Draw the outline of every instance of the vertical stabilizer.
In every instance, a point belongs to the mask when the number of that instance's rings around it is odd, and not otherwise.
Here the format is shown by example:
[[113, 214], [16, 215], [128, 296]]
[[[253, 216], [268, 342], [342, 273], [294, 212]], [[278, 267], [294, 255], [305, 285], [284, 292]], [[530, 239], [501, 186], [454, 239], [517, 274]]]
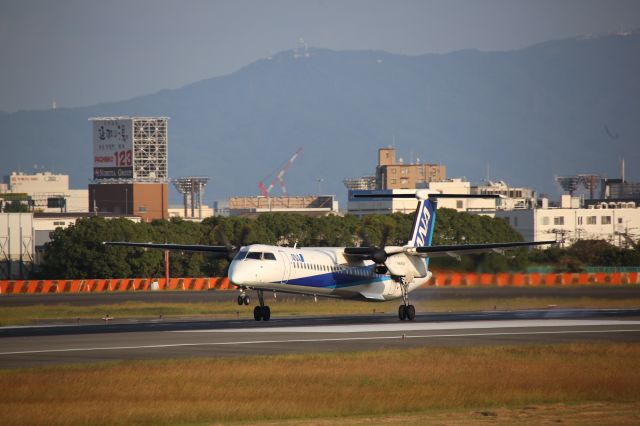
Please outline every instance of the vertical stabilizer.
[[409, 246], [418, 247], [430, 246], [432, 242], [434, 228], [435, 224], [437, 205], [437, 200], [427, 198], [425, 199], [419, 198], [419, 199], [411, 235], [408, 244]]

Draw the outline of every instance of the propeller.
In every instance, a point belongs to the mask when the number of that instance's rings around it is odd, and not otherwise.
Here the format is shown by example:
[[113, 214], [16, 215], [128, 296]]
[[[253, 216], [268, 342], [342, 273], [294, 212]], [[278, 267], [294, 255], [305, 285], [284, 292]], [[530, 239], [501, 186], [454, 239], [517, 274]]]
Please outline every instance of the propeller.
[[214, 232], [220, 242], [221, 240], [223, 244], [227, 249], [226, 259], [231, 262], [237, 254], [240, 248], [241, 247], [247, 245], [247, 240], [249, 235], [251, 231], [251, 227], [247, 224], [245, 224], [242, 229], [240, 240], [240, 245], [237, 247], [232, 245], [226, 233], [222, 230], [221, 225], [217, 225], [214, 230]]
[[360, 229], [359, 233], [365, 246], [355, 247], [349, 247], [345, 248], [344, 253], [348, 255], [358, 256], [366, 260], [371, 260], [379, 266], [383, 266], [388, 256], [388, 255], [385, 249], [390, 232], [390, 227], [388, 226], [383, 227], [382, 235], [379, 246], [373, 245], [369, 237], [364, 229]]
[[224, 245], [227, 249], [226, 259], [230, 262], [236, 255], [238, 251], [236, 247], [231, 244], [226, 234], [222, 230], [219, 225], [214, 229], [214, 233], [217, 234], [218, 240], [222, 241]]

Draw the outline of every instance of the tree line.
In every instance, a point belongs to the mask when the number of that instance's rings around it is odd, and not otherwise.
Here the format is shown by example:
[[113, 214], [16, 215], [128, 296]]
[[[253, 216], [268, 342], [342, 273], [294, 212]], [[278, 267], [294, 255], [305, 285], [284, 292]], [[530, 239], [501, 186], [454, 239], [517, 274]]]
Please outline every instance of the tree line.
[[[265, 213], [254, 219], [235, 217], [210, 217], [199, 223], [176, 218], [137, 223], [123, 218], [108, 219], [93, 217], [78, 220], [76, 224], [65, 229], [59, 228], [52, 232], [51, 239], [44, 247], [43, 261], [38, 275], [43, 278], [62, 279], [148, 277], [164, 277], [163, 254], [161, 250], [106, 246], [102, 245], [102, 241], [121, 241], [217, 245], [230, 244], [236, 246], [258, 243], [285, 246], [348, 246], [372, 244], [400, 245], [406, 242], [411, 231], [414, 214], [371, 215], [360, 218], [353, 215], [316, 217], [285, 213]], [[505, 256], [493, 253], [480, 255], [464, 256], [459, 260], [452, 258], [433, 258], [430, 265], [434, 268], [468, 271], [495, 272], [524, 269], [531, 263], [562, 265], [568, 269], [599, 263], [640, 265], [638, 250], [620, 250], [603, 242], [598, 245], [599, 256], [593, 256], [590, 243], [577, 244], [571, 249], [528, 250], [522, 249], [509, 252]], [[522, 241], [522, 237], [505, 220], [469, 214], [449, 209], [438, 209], [433, 245]], [[217, 259], [205, 253], [175, 252], [170, 253], [170, 276], [190, 277], [221, 276], [226, 274], [228, 260]]]

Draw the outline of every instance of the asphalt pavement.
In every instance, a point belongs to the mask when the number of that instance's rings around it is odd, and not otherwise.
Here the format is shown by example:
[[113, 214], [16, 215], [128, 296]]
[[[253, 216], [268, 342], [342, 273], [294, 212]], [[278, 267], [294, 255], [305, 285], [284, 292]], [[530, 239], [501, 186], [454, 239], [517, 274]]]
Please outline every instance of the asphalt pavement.
[[440, 313], [418, 314], [415, 321], [399, 321], [395, 314], [291, 318], [273, 318], [268, 323], [248, 320], [165, 321], [161, 320], [146, 321], [123, 320], [115, 323], [53, 326], [0, 327], [0, 368], [8, 368], [118, 360], [263, 355], [294, 353], [371, 350], [385, 348], [402, 348], [432, 346], [457, 346], [552, 343], [585, 341], [640, 342], [640, 309], [610, 309], [598, 310], [576, 309], [496, 311], [464, 313]]

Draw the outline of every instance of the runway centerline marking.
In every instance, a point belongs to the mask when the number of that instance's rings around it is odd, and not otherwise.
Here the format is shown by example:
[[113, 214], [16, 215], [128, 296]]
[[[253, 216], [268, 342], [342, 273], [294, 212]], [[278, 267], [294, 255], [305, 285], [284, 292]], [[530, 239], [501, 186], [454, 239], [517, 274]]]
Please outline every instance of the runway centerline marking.
[[640, 329], [615, 329], [611, 330], [574, 330], [527, 332], [499, 332], [475, 333], [420, 335], [384, 336], [355, 337], [333, 338], [305, 339], [264, 340], [248, 341], [222, 342], [208, 342], [150, 345], [83, 348], [75, 348], [21, 351], [5, 352], [0, 352], [0, 356], [7, 355], [21, 355], [30, 354], [53, 353], [100, 351], [144, 349], [155, 349], [181, 347], [208, 346], [226, 346], [239, 345], [293, 343], [308, 343], [329, 342], [387, 340], [418, 339], [443, 338], [476, 337], [503, 336], [534, 335], [580, 334], [609, 333], [631, 333], [640, 332]]
[[347, 333], [380, 332], [428, 331], [462, 329], [520, 328], [529, 327], [551, 327], [566, 326], [570, 327], [581, 326], [611, 326], [623, 324], [628, 325], [640, 325], [640, 321], [600, 320], [543, 319], [538, 320], [501, 320], [445, 322], [427, 322], [423, 323], [405, 322], [400, 322], [388, 324], [360, 324], [338, 325], [306, 326], [267, 327], [224, 329], [177, 330], [167, 331], [173, 333], [236, 333], [240, 332], [291, 333]]

